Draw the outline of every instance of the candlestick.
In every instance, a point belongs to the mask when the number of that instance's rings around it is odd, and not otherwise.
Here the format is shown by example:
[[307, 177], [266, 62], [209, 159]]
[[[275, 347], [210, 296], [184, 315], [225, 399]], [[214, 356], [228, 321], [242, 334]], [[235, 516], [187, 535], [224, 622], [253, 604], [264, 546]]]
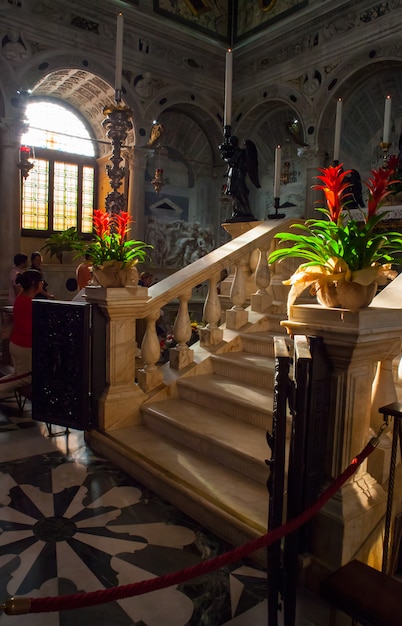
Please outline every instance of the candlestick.
[[339, 163], [340, 146], [341, 134], [342, 110], [342, 100], [340, 97], [337, 101], [336, 114], [335, 130], [334, 145], [334, 150], [333, 159], [335, 163]]
[[281, 169], [281, 147], [282, 146], [278, 145], [275, 150], [275, 160], [274, 183], [274, 198], [280, 198], [280, 191]]
[[121, 98], [122, 84], [122, 69], [123, 47], [123, 29], [124, 21], [123, 14], [119, 13], [117, 17], [116, 40], [116, 51], [115, 74], [115, 98], [116, 102], [119, 102]]
[[232, 90], [233, 68], [233, 57], [232, 50], [228, 49], [226, 53], [226, 60], [225, 83], [225, 93], [224, 116], [224, 126], [231, 126], [232, 104]]
[[390, 134], [391, 118], [391, 96], [388, 95], [385, 100], [384, 118], [383, 137], [383, 143], [385, 144], [389, 143]]

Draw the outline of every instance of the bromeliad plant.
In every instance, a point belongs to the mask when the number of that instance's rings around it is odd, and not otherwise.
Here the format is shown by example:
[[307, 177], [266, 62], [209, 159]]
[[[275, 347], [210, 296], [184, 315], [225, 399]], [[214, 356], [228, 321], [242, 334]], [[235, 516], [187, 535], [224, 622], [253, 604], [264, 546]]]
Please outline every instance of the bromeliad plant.
[[388, 211], [378, 212], [385, 199], [393, 190], [389, 188], [398, 181], [394, 180], [398, 157], [390, 157], [386, 166], [371, 171], [371, 176], [365, 184], [368, 189], [368, 203], [367, 212], [360, 210], [361, 215], [359, 220], [353, 219], [348, 208], [350, 197], [350, 183], [346, 179], [351, 170], [343, 171], [343, 164], [320, 169], [321, 174], [317, 178], [322, 182], [312, 187], [324, 192], [327, 207], [316, 209], [325, 215], [326, 219], [309, 219], [303, 224], [294, 224], [290, 227], [301, 232], [281, 232], [275, 236], [283, 243], [287, 243], [291, 246], [279, 248], [269, 255], [269, 264], [291, 257], [305, 260], [284, 284], [292, 286], [288, 301], [290, 305], [307, 286], [314, 286], [315, 290], [344, 281], [366, 286], [374, 282], [382, 284], [396, 276], [396, 272], [391, 270], [391, 265], [402, 251], [402, 235], [397, 232], [384, 230], [379, 223], [386, 218]]
[[120, 269], [125, 269], [134, 265], [139, 262], [144, 262], [147, 258], [147, 249], [153, 247], [141, 241], [131, 240], [126, 239], [129, 230], [130, 217], [128, 212], [123, 212], [110, 214], [102, 210], [94, 210], [93, 220], [95, 240], [90, 243], [85, 249], [85, 253], [90, 255], [94, 268], [102, 268], [116, 262], [120, 264]]

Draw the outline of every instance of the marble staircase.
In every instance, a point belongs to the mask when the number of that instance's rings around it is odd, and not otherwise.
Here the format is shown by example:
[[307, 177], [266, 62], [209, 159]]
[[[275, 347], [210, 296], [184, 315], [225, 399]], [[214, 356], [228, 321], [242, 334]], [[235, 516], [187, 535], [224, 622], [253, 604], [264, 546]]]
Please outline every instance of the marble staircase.
[[[265, 459], [270, 458], [270, 450], [266, 442], [266, 431], [272, 427], [274, 361], [273, 337], [266, 332], [239, 332], [235, 351], [211, 354], [198, 373], [197, 368], [187, 375], [178, 378], [170, 397], [148, 401], [142, 406], [142, 425], [105, 432], [91, 431], [90, 446], [105, 454], [127, 472], [233, 545], [239, 545], [267, 532], [268, 496], [266, 484], [269, 472]], [[263, 555], [256, 555], [258, 560], [263, 560]]]

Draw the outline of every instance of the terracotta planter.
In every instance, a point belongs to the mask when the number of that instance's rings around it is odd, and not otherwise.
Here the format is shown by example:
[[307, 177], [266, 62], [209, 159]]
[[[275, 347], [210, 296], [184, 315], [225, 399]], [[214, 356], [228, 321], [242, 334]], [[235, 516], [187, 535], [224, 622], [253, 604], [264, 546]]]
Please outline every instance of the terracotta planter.
[[106, 262], [102, 268], [98, 267], [93, 267], [92, 270], [93, 276], [97, 284], [105, 288], [118, 287], [134, 286], [138, 285], [139, 277], [138, 271], [135, 265], [128, 267], [122, 269], [122, 262]]
[[366, 286], [356, 283], [344, 281], [340, 281], [337, 286], [337, 295], [342, 308], [348, 309], [353, 312], [355, 312], [361, 309], [368, 307], [376, 294], [378, 285], [377, 282], [373, 282]]
[[316, 296], [319, 303], [328, 308], [343, 308], [355, 312], [361, 309], [368, 307], [376, 294], [378, 285], [377, 282], [373, 282], [366, 286], [344, 280], [331, 283], [325, 282], [315, 285]]
[[314, 287], [314, 291], [318, 302], [322, 305], [327, 308], [341, 308], [337, 293], [337, 283], [331, 282], [321, 281], [323, 282], [316, 282]]

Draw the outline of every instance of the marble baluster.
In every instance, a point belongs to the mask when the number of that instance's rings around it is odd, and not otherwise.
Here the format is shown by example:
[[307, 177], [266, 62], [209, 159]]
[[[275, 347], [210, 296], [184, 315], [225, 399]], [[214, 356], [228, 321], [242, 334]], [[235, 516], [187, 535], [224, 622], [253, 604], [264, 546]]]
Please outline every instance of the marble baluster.
[[161, 351], [159, 338], [156, 329], [156, 322], [160, 315], [160, 309], [155, 309], [149, 313], [146, 319], [147, 325], [141, 346], [141, 355], [144, 362], [144, 367], [138, 370], [137, 375], [138, 383], [143, 391], [148, 392], [159, 386], [163, 381], [163, 376], [161, 371], [156, 364], [159, 360]]
[[222, 309], [217, 287], [217, 284], [220, 277], [220, 273], [210, 277], [208, 293], [204, 304], [203, 313], [203, 318], [206, 323], [206, 327], [200, 329], [200, 343], [202, 347], [206, 347], [218, 344], [223, 340], [223, 329], [218, 328], [218, 322], [220, 322]]
[[[371, 416], [370, 427], [376, 435], [383, 421], [383, 416], [379, 413], [378, 409], [398, 400], [393, 374], [393, 358], [389, 357], [378, 362], [375, 376], [372, 388], [371, 407]], [[384, 484], [388, 478], [391, 458], [392, 438], [392, 423], [379, 435], [379, 444], [368, 459], [367, 465], [368, 471], [380, 484]]]
[[177, 370], [180, 370], [193, 362], [193, 357], [194, 351], [189, 348], [187, 344], [191, 337], [191, 323], [188, 308], [188, 302], [191, 297], [191, 290], [188, 290], [179, 296], [179, 308], [173, 329], [174, 338], [178, 343], [176, 347], [171, 349], [169, 353], [170, 359], [170, 367]]
[[231, 287], [230, 298], [234, 306], [226, 312], [226, 325], [228, 329], [236, 330], [245, 325], [248, 321], [248, 313], [243, 307], [247, 297], [246, 280], [246, 272], [249, 268], [249, 255], [247, 255], [236, 262], [235, 276]]
[[268, 253], [269, 247], [261, 248], [259, 250], [259, 257], [257, 267], [255, 273], [255, 280], [257, 291], [251, 295], [251, 309], [257, 312], [261, 312], [267, 309], [273, 303], [273, 295], [268, 293], [267, 289], [270, 283], [271, 275], [268, 263]]

